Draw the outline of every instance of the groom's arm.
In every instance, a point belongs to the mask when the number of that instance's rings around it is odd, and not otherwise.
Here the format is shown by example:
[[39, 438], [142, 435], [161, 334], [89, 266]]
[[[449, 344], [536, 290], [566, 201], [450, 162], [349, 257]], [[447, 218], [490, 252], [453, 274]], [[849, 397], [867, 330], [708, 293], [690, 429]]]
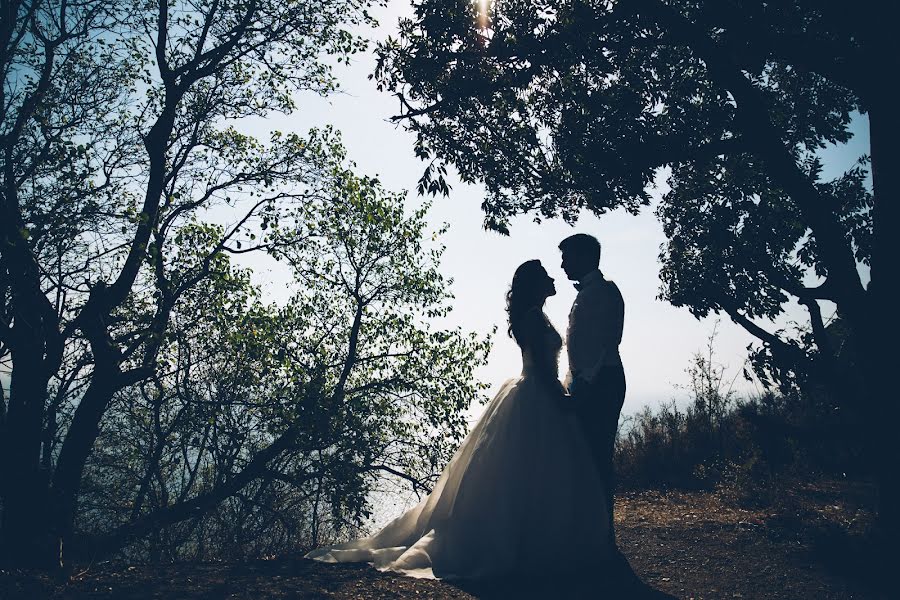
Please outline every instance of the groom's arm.
[[600, 308], [601, 316], [601, 326], [600, 337], [603, 347], [607, 353], [618, 353], [618, 348], [621, 342], [624, 323], [624, 301], [618, 286], [613, 282], [609, 282], [605, 288]]
[[570, 352], [578, 358], [580, 369], [573, 370], [573, 384], [575, 389], [593, 383], [601, 366], [617, 363], [618, 347], [621, 341], [624, 321], [624, 302], [618, 287], [612, 282], [606, 282], [603, 286], [592, 290], [591, 294], [581, 298], [574, 308], [571, 319], [569, 336]]

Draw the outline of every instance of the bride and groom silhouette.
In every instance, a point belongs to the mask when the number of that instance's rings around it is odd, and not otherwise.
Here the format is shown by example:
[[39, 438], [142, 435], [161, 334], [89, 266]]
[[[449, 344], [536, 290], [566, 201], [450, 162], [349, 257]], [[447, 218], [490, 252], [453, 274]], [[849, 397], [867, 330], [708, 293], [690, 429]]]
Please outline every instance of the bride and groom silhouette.
[[570, 312], [566, 343], [570, 370], [563, 385], [558, 378], [558, 361], [563, 341], [542, 310], [546, 300], [557, 292], [553, 280], [538, 260], [527, 261], [517, 268], [507, 298], [509, 332], [522, 350], [522, 376], [505, 382], [443, 472], [431, 493], [418, 504], [370, 537], [312, 551], [306, 556], [323, 562], [372, 562], [378, 568], [417, 577], [474, 580], [533, 575], [537, 573], [602, 572], [608, 580], [639, 583], [616, 546], [613, 517], [613, 450], [618, 421], [625, 394], [625, 379], [618, 348], [622, 334], [624, 306], [620, 290], [599, 271], [600, 243], [590, 235], [576, 234], [561, 241], [562, 268], [579, 291]]

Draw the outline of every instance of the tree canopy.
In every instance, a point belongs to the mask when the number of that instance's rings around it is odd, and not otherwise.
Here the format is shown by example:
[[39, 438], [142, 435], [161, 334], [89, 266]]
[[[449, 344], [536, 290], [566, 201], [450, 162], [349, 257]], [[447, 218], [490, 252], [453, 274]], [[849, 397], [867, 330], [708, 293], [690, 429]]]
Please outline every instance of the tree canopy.
[[[278, 258], [291, 265], [294, 295], [282, 306], [264, 304], [247, 271], [232, 266], [226, 254], [218, 257], [212, 275], [190, 290], [176, 307], [162, 348], [159, 369], [151, 379], [121, 391], [108, 411], [95, 455], [89, 459], [76, 539], [89, 540], [88, 550], [122, 549], [137, 558], [243, 558], [312, 547], [355, 529], [371, 514], [371, 493], [388, 475], [419, 494], [428, 490], [466, 431], [465, 409], [484, 392], [472, 371], [485, 360], [490, 341], [463, 332], [436, 328], [430, 316], [447, 314], [449, 296], [437, 266], [442, 247], [426, 245], [425, 207], [406, 216], [404, 195], [386, 193], [377, 182], [341, 168], [334, 171], [327, 194], [305, 205], [302, 220], [279, 227]], [[186, 252], [205, 254], [222, 234], [212, 226], [199, 224], [180, 238]]]
[[[668, 241], [661, 254], [664, 298], [701, 316], [723, 310], [801, 372], [811, 366], [797, 339], [783, 339], [762, 327], [795, 298], [810, 307], [812, 329], [825, 329], [816, 300], [837, 300], [847, 312], [859, 311], [864, 291], [858, 270], [872, 262], [874, 196], [867, 185], [870, 157], [861, 156], [858, 165], [834, 181], [821, 181], [820, 149], [848, 141], [851, 114], [867, 111], [870, 101], [862, 67], [871, 49], [863, 36], [854, 36], [858, 22], [841, 20], [829, 3], [687, 2], [518, 2], [476, 3], [427, 0], [415, 3], [415, 17], [401, 22], [400, 36], [380, 45], [379, 84], [400, 98], [400, 120], [416, 133], [416, 152], [429, 163], [422, 179], [422, 191], [443, 192], [445, 164], [455, 165], [464, 181], [484, 180], [488, 195], [483, 204], [486, 226], [507, 233], [510, 216], [520, 214], [576, 220], [582, 209], [599, 214], [619, 207], [634, 213], [650, 203], [649, 191], [661, 173], [668, 189], [657, 209]], [[828, 287], [807, 287], [828, 277]]]

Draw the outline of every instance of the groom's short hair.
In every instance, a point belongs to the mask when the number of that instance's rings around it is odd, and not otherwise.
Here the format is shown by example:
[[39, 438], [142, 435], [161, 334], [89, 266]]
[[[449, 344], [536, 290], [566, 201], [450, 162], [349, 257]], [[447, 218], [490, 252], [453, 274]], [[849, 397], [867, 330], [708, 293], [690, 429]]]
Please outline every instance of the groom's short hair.
[[601, 243], [593, 236], [583, 233], [579, 233], [568, 237], [561, 241], [558, 248], [563, 252], [571, 253], [585, 259], [595, 259], [598, 266], [601, 252]]

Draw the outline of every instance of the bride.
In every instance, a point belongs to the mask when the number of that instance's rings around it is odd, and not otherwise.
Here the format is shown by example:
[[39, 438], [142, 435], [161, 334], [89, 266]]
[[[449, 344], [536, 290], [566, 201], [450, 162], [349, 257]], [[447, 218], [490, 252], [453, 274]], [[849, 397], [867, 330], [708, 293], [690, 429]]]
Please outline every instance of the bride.
[[542, 310], [546, 299], [556, 293], [554, 282], [538, 260], [524, 262], [515, 272], [508, 296], [509, 333], [521, 348], [523, 365], [522, 376], [506, 381], [442, 473], [432, 492], [421, 502], [370, 537], [312, 551], [306, 557], [325, 562], [372, 562], [378, 568], [417, 577], [460, 579], [481, 579], [540, 571], [569, 571], [599, 565], [611, 555], [607, 545], [606, 493], [588, 447], [558, 379], [558, 358], [563, 341]]

